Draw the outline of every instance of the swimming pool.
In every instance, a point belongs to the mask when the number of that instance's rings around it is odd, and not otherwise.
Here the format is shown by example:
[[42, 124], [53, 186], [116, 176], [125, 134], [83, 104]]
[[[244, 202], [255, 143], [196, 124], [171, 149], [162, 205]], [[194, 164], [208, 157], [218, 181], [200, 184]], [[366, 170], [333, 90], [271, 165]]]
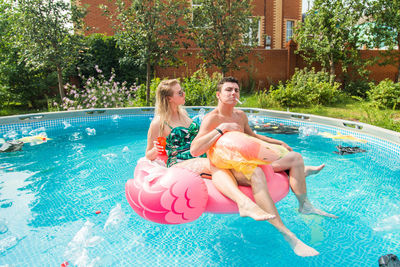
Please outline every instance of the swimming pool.
[[261, 113], [252, 114], [255, 118], [314, 128], [319, 132], [352, 134], [369, 142], [356, 144], [368, 152], [350, 155], [338, 155], [333, 153], [336, 145], [356, 145], [350, 142], [328, 138], [318, 135], [269, 135], [283, 140], [304, 156], [306, 164], [315, 165], [326, 163], [325, 169], [317, 175], [308, 178], [308, 194], [314, 205], [340, 216], [337, 220], [297, 214], [297, 201], [292, 193], [276, 205], [284, 222], [299, 238], [319, 251], [322, 255], [311, 258], [301, 258], [296, 256], [278, 232], [266, 222], [258, 222], [235, 215], [204, 214], [195, 222], [183, 225], [159, 225], [144, 220], [133, 212], [125, 199], [124, 186], [126, 181], [132, 178], [136, 161], [145, 154], [146, 136], [152, 110], [145, 110], [137, 114], [131, 114], [127, 111], [110, 114], [93, 111], [95, 116], [77, 116], [67, 112], [63, 119], [36, 120], [30, 115], [24, 124], [4, 124], [0, 126], [0, 134], [16, 135], [45, 132], [51, 141], [31, 146], [25, 143], [23, 151], [0, 154], [0, 265], [21, 266], [58, 266], [65, 261], [83, 266], [152, 266], [156, 265], [169, 266], [183, 265], [198, 266], [294, 266], [341, 266], [345, 265], [366, 266], [377, 265], [379, 256], [390, 253], [400, 254], [400, 145], [358, 132], [296, 119], [268, 118]]

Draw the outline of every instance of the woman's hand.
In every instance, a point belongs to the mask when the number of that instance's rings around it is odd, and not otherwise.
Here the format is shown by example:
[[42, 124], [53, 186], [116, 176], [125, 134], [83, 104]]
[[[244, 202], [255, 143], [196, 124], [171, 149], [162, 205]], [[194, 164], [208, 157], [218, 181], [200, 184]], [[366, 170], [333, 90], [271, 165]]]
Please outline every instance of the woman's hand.
[[155, 149], [159, 155], [165, 154], [165, 150], [164, 146], [163, 146], [156, 140], [154, 141], [153, 142], [154, 146], [153, 149]]

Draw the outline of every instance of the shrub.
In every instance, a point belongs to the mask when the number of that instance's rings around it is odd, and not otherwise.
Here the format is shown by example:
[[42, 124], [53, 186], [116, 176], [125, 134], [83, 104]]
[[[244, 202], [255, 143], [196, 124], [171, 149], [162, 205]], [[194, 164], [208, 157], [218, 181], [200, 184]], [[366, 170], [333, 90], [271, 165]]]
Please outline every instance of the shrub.
[[181, 84], [185, 91], [186, 95], [186, 106], [200, 106], [215, 105], [217, 102], [215, 95], [218, 82], [222, 79], [222, 75], [215, 72], [210, 77], [203, 66], [191, 76], [183, 79]]
[[[146, 106], [146, 86], [145, 84], [141, 84], [136, 92], [136, 96], [134, 102], [133, 101], [134, 106]], [[150, 85], [150, 97], [149, 101], [150, 106], [154, 106], [155, 102], [155, 95], [156, 89], [161, 81], [161, 79], [159, 78], [155, 78], [151, 80]]]
[[[218, 82], [222, 79], [222, 75], [218, 73], [213, 73], [210, 77], [205, 69], [203, 67], [191, 75], [190, 77], [179, 79], [182, 87], [184, 90], [186, 95], [186, 99], [185, 106], [200, 106], [215, 105], [217, 102], [215, 95]], [[136, 92], [136, 97], [134, 101], [135, 106], [146, 106], [146, 89], [145, 85], [141, 85]], [[157, 87], [162, 80], [159, 78], [155, 78], [151, 80], [150, 89], [150, 104], [152, 107], [155, 103], [155, 92]]]
[[364, 98], [367, 96], [367, 93], [370, 89], [370, 82], [366, 79], [361, 77], [358, 79], [352, 80], [347, 83], [344, 88], [343, 91], [353, 96], [356, 96]]
[[94, 108], [106, 108], [121, 107], [132, 104], [137, 88], [136, 86], [127, 87], [126, 82], [121, 83], [114, 81], [115, 75], [114, 71], [112, 69], [110, 78], [106, 79], [99, 68], [96, 65], [97, 78], [91, 77], [87, 79], [79, 73], [80, 77], [84, 82], [83, 89], [78, 89], [75, 85], [65, 84], [66, 93], [66, 97], [64, 97], [60, 106], [58, 103], [54, 102], [54, 107], [58, 107], [65, 110], [70, 110]]
[[376, 85], [371, 83], [371, 90], [367, 92], [369, 98], [373, 104], [377, 107], [381, 108], [400, 109], [400, 83], [395, 83], [389, 79], [385, 79]]
[[[134, 84], [138, 84], [145, 81], [146, 69], [139, 64], [137, 58], [130, 56], [126, 50], [117, 46], [117, 42], [115, 36], [104, 36], [106, 35], [96, 33], [84, 37], [78, 58], [66, 69], [65, 73], [66, 77], [75, 77], [79, 75], [82, 75], [86, 77], [93, 77], [97, 78], [98, 74], [93, 66], [97, 65], [104, 73], [105, 79], [109, 79], [111, 75], [111, 71], [113, 68], [115, 75], [114, 80], [121, 83], [125, 81], [130, 85]], [[76, 66], [80, 69], [78, 74]]]
[[341, 85], [338, 83], [333, 81], [335, 77], [331, 77], [328, 73], [321, 71], [316, 73], [314, 69], [308, 70], [306, 67], [305, 69], [296, 71], [292, 78], [286, 82], [286, 85], [280, 82], [276, 88], [272, 88], [272, 90], [265, 101], [282, 107], [308, 107], [314, 105], [323, 105], [335, 103], [339, 100], [340, 93], [338, 89]]

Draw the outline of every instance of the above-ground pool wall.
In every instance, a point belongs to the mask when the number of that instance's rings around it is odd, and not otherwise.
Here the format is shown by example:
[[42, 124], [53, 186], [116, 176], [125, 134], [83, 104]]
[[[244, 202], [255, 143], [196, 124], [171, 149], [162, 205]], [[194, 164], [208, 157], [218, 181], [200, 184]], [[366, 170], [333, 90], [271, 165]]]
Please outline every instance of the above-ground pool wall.
[[[240, 108], [247, 113], [249, 117], [256, 116], [268, 117], [272, 121], [284, 122], [288, 124], [299, 126], [312, 126], [335, 134], [339, 132], [344, 135], [352, 135], [359, 138], [369, 139], [374, 141], [378, 140], [385, 143], [400, 146], [400, 133], [378, 127], [363, 123], [313, 115], [279, 111], [251, 108]], [[137, 108], [94, 109], [75, 111], [51, 112], [0, 117], [0, 134], [2, 135], [9, 131], [23, 127], [40, 128], [38, 127], [59, 128], [64, 128], [63, 120], [69, 121], [92, 122], [109, 117], [118, 116], [133, 116], [138, 118], [144, 114], [151, 118], [154, 112], [154, 107], [141, 107]], [[185, 107], [190, 115], [200, 114], [203, 108], [206, 114], [215, 107]]]

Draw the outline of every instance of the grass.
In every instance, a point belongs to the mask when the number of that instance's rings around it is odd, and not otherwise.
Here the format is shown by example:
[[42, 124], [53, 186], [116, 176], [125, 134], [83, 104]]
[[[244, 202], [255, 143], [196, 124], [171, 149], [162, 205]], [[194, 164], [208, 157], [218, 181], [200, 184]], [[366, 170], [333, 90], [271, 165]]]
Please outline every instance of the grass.
[[[343, 103], [332, 106], [317, 106], [309, 108], [296, 108], [268, 107], [268, 109], [274, 110], [287, 111], [317, 115], [365, 123], [373, 125], [395, 131], [400, 132], [400, 110], [382, 110], [371, 106], [369, 102], [365, 101], [360, 101], [353, 99], [346, 99]], [[240, 98], [243, 103], [244, 104], [241, 106], [259, 108], [258, 100], [254, 94], [252, 95], [245, 95]]]
[[[400, 132], [400, 110], [383, 110], [372, 107], [368, 102], [351, 99], [348, 99], [344, 102], [334, 106], [317, 106], [310, 108], [290, 108], [289, 111], [293, 112], [318, 115], [323, 116], [336, 118], [365, 123], [373, 125], [395, 131]], [[11, 105], [0, 110], [0, 116], [4, 116], [42, 112], [46, 112], [49, 110], [43, 109], [29, 109], [28, 107], [16, 104], [18, 105]], [[243, 104], [239, 106], [259, 108], [258, 100], [255, 94], [246, 94], [241, 96], [241, 100]], [[287, 108], [275, 107], [268, 107], [268, 109], [275, 110], [287, 111]]]

